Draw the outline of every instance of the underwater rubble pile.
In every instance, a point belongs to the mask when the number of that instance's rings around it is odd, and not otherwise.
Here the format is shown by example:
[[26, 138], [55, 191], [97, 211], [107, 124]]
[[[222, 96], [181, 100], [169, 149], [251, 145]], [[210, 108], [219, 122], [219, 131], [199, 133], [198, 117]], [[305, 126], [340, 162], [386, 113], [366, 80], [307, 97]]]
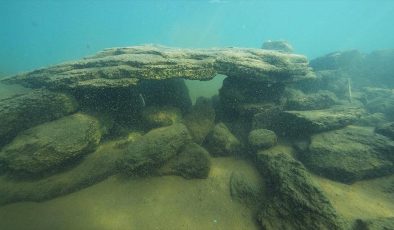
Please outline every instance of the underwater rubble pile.
[[[338, 214], [326, 196], [312, 178], [313, 174], [344, 183], [353, 183], [361, 180], [394, 174], [394, 92], [389, 88], [380, 88], [378, 80], [372, 89], [370, 82], [363, 82], [359, 66], [365, 67], [373, 57], [394, 59], [394, 52], [382, 51], [365, 56], [356, 51], [337, 52], [311, 61], [311, 66], [305, 56], [293, 54], [290, 44], [270, 42], [261, 49], [240, 48], [186, 49], [149, 45], [107, 49], [93, 56], [13, 76], [2, 80], [5, 84], [19, 84], [32, 90], [0, 100], [0, 204], [22, 201], [41, 201], [82, 189], [115, 174], [126, 176], [143, 176], [178, 175], [187, 179], [206, 178], [210, 172], [211, 157], [234, 156], [253, 160], [265, 179], [263, 187], [255, 184], [236, 171], [231, 175], [230, 188], [231, 196], [255, 210], [256, 218], [263, 229], [344, 229], [353, 225], [358, 228], [380, 222], [391, 224], [393, 220], [359, 220], [349, 223]], [[207, 81], [218, 74], [226, 75], [218, 96], [211, 98], [199, 98], [193, 106], [183, 79]], [[390, 71], [379, 70], [380, 81], [385, 81]], [[368, 76], [374, 73], [363, 71]]]

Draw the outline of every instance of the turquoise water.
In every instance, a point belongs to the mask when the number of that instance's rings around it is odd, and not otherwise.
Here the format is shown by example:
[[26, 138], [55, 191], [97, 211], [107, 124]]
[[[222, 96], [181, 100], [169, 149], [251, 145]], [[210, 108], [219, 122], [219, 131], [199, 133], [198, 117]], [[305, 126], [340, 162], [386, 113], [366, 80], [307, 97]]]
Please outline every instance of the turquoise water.
[[[0, 0], [0, 230], [25, 229], [197, 229], [365, 229], [374, 224], [394, 225], [394, 51], [394, 0], [263, 0], [259, 1], [205, 0]], [[295, 54], [260, 49], [263, 43], [269, 40], [292, 44]], [[15, 74], [93, 55], [106, 48], [136, 46], [128, 49], [112, 49], [86, 60], [22, 74]], [[170, 47], [191, 48], [207, 48], [201, 51], [138, 45], [158, 44]]]
[[75, 0], [0, 0], [0, 75], [8, 75], [86, 56], [108, 47], [136, 45], [146, 43], [157, 43], [170, 46], [189, 47], [235, 46], [250, 47], [260, 47], [263, 41], [268, 40], [287, 39], [295, 48], [295, 52], [307, 55], [310, 59], [337, 50], [356, 48], [366, 52], [377, 49], [390, 48], [394, 46], [394, 31], [391, 26], [394, 19], [394, 2], [382, 0], [378, 1], [343, 1], [331, 0], [267, 1], [193, 0], [162, 1], [154, 0], [143, 1]]

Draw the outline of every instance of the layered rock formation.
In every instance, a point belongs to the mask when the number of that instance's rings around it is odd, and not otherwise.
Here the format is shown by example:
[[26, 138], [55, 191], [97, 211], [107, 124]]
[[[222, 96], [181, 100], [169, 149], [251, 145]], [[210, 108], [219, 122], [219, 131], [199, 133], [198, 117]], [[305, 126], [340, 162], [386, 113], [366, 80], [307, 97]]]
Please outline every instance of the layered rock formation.
[[256, 77], [271, 82], [291, 81], [310, 73], [307, 60], [304, 56], [292, 54], [285, 54], [277, 52], [258, 49], [236, 48], [192, 49], [181, 49], [150, 45], [107, 49], [93, 56], [77, 61], [70, 62], [17, 75], [2, 81], [10, 83], [16, 83], [31, 87], [40, 87], [44, 86], [50, 89], [73, 89], [77, 90], [82, 89], [113, 88], [135, 86], [142, 80], [161, 80], [175, 78], [181, 78], [195, 80], [208, 80], [219, 74], [250, 78]]

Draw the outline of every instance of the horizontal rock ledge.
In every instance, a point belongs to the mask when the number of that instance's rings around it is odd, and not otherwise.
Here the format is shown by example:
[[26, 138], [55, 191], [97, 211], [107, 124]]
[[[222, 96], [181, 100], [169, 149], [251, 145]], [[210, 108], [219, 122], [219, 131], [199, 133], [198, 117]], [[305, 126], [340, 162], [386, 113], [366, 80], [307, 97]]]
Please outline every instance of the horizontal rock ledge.
[[218, 74], [229, 76], [259, 78], [268, 82], [284, 82], [293, 81], [306, 76], [311, 76], [311, 69], [305, 56], [261, 49], [232, 47], [228, 48], [193, 49], [173, 48], [155, 45], [144, 45], [120, 48], [109, 48], [89, 57], [20, 74], [1, 80], [7, 83], [20, 84], [32, 88], [44, 86], [51, 89], [72, 89], [89, 88], [126, 87], [135, 85], [141, 80], [158, 80], [174, 78], [182, 78], [194, 80], [210, 80]]

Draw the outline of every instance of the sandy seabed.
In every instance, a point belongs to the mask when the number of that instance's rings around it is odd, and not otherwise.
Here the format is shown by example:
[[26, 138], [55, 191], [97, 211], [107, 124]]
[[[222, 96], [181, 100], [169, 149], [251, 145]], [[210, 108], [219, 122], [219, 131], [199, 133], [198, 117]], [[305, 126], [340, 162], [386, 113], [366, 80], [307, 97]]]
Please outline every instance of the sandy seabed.
[[152, 177], [146, 178], [124, 178], [117, 176], [113, 176], [102, 182], [77, 192], [41, 203], [31, 202], [21, 202], [0, 207], [0, 228], [9, 230], [18, 229], [38, 229], [42, 230], [51, 229], [95, 230], [108, 229], [158, 229], [162, 230], [179, 229], [259, 229], [250, 209], [236, 201], [231, 199], [229, 185], [231, 172], [235, 170], [241, 172], [250, 178], [261, 180], [259, 175], [252, 165], [245, 161], [232, 158], [213, 158], [210, 176], [206, 179], [188, 180], [175, 176]]

